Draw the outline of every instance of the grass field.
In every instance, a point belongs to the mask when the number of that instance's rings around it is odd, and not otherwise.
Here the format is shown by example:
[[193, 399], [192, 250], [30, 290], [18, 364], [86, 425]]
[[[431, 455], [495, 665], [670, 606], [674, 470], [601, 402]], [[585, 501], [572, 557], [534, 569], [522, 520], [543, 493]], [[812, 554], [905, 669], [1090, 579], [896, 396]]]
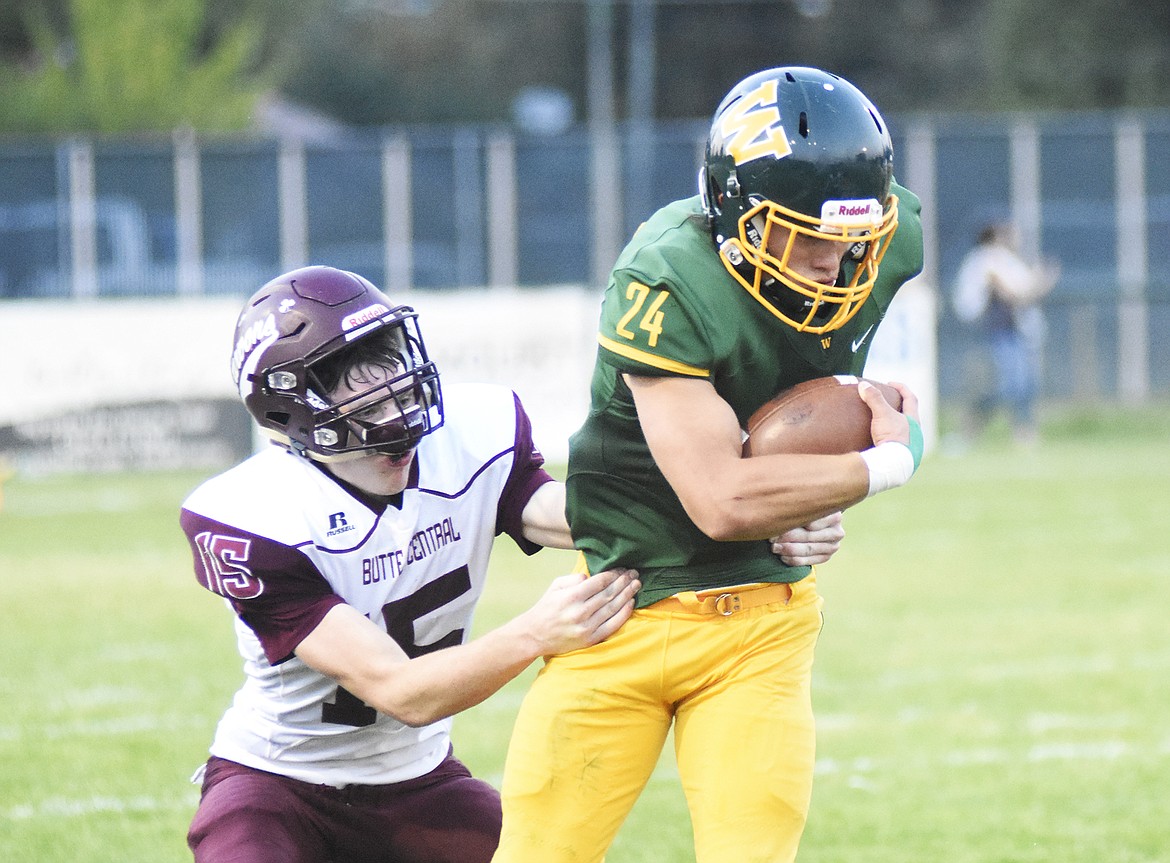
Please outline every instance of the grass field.
[[[1047, 441], [1034, 451], [1017, 451], [993, 439], [960, 457], [932, 455], [911, 485], [860, 505], [846, 517], [846, 547], [820, 572], [827, 613], [813, 683], [819, 730], [818, 777], [800, 863], [1154, 863], [1170, 859], [1170, 464], [1170, 409], [1094, 415], [1059, 414], [1046, 422]], [[196, 585], [176, 518], [178, 502], [201, 477], [169, 474], [13, 479], [6, 483], [0, 521], [0, 696], [0, 862], [16, 863], [166, 863], [189, 860], [183, 837], [197, 797], [187, 778], [204, 758], [213, 727], [242, 677], [226, 608]], [[609, 863], [692, 862], [686, 812], [668, 753], [609, 855]], [[528, 560], [501, 542], [476, 629], [488, 628], [530, 603], [573, 558], [567, 552], [544, 552]], [[480, 775], [497, 783], [513, 718], [532, 670], [456, 723], [456, 752]]]

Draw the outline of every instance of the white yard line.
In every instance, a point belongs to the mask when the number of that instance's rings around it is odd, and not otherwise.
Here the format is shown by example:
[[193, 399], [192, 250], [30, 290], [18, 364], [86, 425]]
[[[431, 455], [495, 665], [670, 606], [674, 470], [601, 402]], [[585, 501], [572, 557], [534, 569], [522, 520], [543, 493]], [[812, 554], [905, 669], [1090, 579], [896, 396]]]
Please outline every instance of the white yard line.
[[193, 790], [188, 794], [163, 799], [146, 796], [124, 798], [108, 796], [73, 799], [54, 797], [35, 803], [13, 805], [0, 811], [0, 820], [27, 820], [41, 818], [62, 818], [83, 817], [98, 813], [124, 813], [158, 811], [193, 810], [198, 800], [197, 792]]

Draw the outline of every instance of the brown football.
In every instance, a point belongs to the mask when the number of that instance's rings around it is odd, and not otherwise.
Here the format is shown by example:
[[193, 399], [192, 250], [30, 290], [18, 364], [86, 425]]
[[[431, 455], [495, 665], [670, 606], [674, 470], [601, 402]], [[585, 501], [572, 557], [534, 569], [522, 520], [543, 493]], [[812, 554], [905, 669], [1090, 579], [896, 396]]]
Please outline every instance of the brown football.
[[[803, 382], [783, 391], [761, 406], [750, 418], [743, 448], [744, 456], [779, 454], [837, 454], [860, 451], [872, 447], [870, 408], [861, 398], [857, 388], [859, 378], [848, 374], [818, 378]], [[900, 393], [889, 385], [865, 378], [869, 382], [877, 386], [891, 405], [900, 411], [902, 401]]]

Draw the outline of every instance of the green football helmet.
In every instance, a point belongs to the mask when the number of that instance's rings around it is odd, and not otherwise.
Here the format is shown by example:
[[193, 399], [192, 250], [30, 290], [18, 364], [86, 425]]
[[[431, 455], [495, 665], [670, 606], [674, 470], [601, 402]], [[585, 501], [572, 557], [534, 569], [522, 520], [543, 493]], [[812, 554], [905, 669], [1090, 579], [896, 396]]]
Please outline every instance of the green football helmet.
[[[871, 292], [881, 260], [897, 227], [897, 198], [889, 193], [893, 172], [893, 149], [888, 129], [877, 109], [856, 87], [838, 76], [810, 67], [784, 67], [762, 71], [743, 80], [730, 91], [715, 112], [699, 179], [700, 192], [717, 251], [730, 274], [775, 316], [799, 331], [819, 334], [839, 329], [859, 311]], [[848, 244], [836, 284], [826, 285], [802, 275], [787, 265], [795, 240], [801, 235]]]

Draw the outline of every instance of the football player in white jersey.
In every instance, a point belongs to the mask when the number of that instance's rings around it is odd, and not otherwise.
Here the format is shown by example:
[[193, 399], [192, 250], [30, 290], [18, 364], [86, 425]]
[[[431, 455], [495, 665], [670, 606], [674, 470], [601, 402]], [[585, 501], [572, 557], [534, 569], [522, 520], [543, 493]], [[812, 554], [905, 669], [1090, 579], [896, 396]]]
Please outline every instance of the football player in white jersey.
[[474, 641], [466, 639], [495, 535], [506, 532], [529, 554], [543, 545], [572, 547], [564, 512], [564, 488], [545, 472], [526, 415], [513, 391], [492, 385], [441, 385], [411, 308], [397, 304], [356, 273], [310, 266], [277, 277], [248, 300], [237, 323], [231, 369], [247, 409], [275, 444], [200, 486], [184, 503], [180, 521], [191, 545], [198, 580], [231, 607], [246, 678], [219, 724], [201, 775], [202, 796], [187, 838], [197, 863], [478, 863], [490, 860], [500, 832], [500, 796], [455, 759], [449, 735], [452, 715], [482, 701], [539, 657], [595, 644], [614, 632], [630, 615], [638, 582], [630, 570], [563, 576], [526, 612]]

